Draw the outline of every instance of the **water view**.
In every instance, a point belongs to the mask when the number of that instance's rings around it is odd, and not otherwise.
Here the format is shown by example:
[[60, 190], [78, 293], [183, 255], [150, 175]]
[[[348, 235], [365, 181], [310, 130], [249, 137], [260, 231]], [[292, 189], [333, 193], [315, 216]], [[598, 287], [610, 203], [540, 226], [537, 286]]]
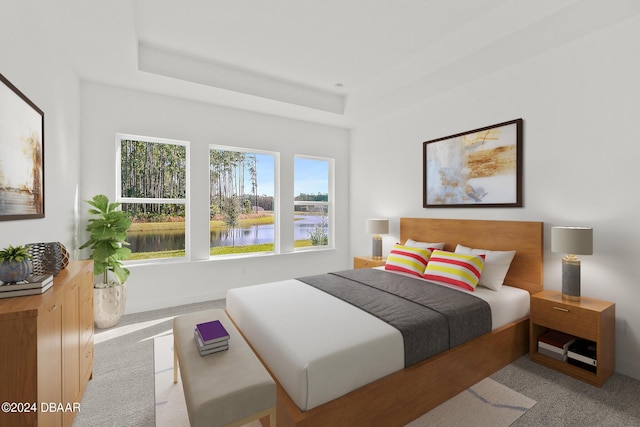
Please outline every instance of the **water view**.
[[[127, 235], [127, 240], [133, 253], [181, 250], [185, 249], [185, 230], [166, 230], [164, 231], [130, 231]], [[227, 246], [244, 246], [274, 242], [274, 224], [264, 224], [242, 228], [242, 227], [212, 230], [210, 234], [210, 247]], [[308, 240], [311, 233], [322, 224], [322, 216], [300, 215], [294, 223], [294, 240]]]
[[[122, 171], [121, 194], [129, 198], [149, 199], [149, 201], [121, 203], [122, 209], [130, 214], [133, 222], [127, 238], [133, 255], [130, 259], [142, 259], [183, 256], [185, 247], [185, 209], [186, 161], [187, 153], [184, 145], [121, 139]], [[276, 231], [274, 227], [272, 214], [275, 205], [276, 159], [275, 153], [228, 150], [224, 147], [211, 146], [209, 152], [209, 184], [210, 254], [215, 255], [271, 251], [275, 242]], [[329, 199], [328, 188], [330, 164], [328, 160], [295, 157], [294, 210], [296, 214], [294, 237], [296, 247], [328, 245], [327, 208]], [[167, 199], [167, 203], [155, 203], [152, 199]], [[148, 158], [155, 158], [153, 166], [148, 163]]]

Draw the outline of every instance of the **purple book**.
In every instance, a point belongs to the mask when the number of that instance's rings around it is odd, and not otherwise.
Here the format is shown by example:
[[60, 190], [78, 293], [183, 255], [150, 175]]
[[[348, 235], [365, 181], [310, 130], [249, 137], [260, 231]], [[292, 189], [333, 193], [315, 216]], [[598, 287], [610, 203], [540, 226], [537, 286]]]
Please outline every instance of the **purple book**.
[[219, 320], [213, 320], [213, 321], [197, 324], [196, 327], [202, 338], [204, 345], [206, 345], [217, 342], [229, 339], [229, 335], [225, 328]]

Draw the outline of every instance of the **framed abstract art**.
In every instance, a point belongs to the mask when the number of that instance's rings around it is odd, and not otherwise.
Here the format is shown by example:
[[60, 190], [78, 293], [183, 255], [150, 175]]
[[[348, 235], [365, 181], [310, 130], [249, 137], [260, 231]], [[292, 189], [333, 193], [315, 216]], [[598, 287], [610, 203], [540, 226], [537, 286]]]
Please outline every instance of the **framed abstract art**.
[[37, 218], [44, 218], [44, 113], [0, 73], [0, 220], [11, 220]]
[[514, 120], [428, 141], [423, 143], [423, 207], [522, 207], [522, 127], [523, 119]]

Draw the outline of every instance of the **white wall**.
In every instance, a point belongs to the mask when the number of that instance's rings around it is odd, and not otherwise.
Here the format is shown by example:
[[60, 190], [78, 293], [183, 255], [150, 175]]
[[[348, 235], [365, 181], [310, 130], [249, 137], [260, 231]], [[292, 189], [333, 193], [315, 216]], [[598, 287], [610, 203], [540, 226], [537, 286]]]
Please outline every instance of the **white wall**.
[[[364, 231], [365, 218], [384, 216], [391, 218], [391, 234], [384, 239], [384, 252], [399, 238], [399, 216], [528, 220], [545, 221], [545, 288], [559, 290], [561, 286], [561, 255], [550, 253], [549, 242], [550, 227], [554, 225], [581, 225], [594, 227], [594, 255], [582, 257], [582, 294], [615, 302], [617, 320], [616, 343], [616, 370], [640, 379], [640, 313], [637, 309], [640, 293], [637, 279], [640, 275], [640, 227], [637, 222], [640, 209], [637, 185], [640, 134], [637, 129], [640, 92], [640, 65], [637, 42], [640, 38], [640, 20], [637, 16], [497, 70], [417, 103], [413, 102], [413, 94], [423, 92], [425, 79], [405, 88], [405, 105], [371, 120], [361, 121], [351, 132], [351, 255], [370, 253], [370, 237]], [[423, 209], [422, 204], [422, 142], [517, 118], [524, 118], [524, 208], [501, 208]], [[379, 99], [379, 109], [383, 112], [385, 100]]]
[[[73, 233], [75, 223], [74, 214], [75, 200], [79, 174], [78, 164], [79, 124], [79, 92], [78, 79], [74, 71], [69, 67], [43, 24], [46, 18], [40, 15], [39, 10], [30, 8], [24, 1], [3, 1], [2, 8], [3, 20], [0, 30], [0, 72], [44, 112], [45, 208], [45, 218], [13, 221], [0, 221], [0, 247], [37, 242], [61, 241], [73, 254], [74, 250]], [[10, 18], [15, 16], [28, 17], [28, 20]]]
[[[81, 200], [91, 199], [95, 194], [104, 193], [113, 201], [115, 194], [115, 134], [122, 133], [190, 141], [191, 159], [191, 236], [194, 262], [132, 266], [128, 286], [127, 313], [225, 297], [228, 288], [349, 268], [348, 250], [348, 161], [348, 131], [196, 102], [87, 82], [81, 82]], [[335, 225], [336, 249], [316, 252], [293, 253], [293, 209], [282, 208], [280, 222], [283, 254], [235, 259], [208, 260], [209, 228], [209, 175], [208, 162], [209, 144], [216, 144], [280, 152], [281, 206], [293, 206], [293, 160], [295, 153], [335, 158], [336, 204]], [[85, 225], [87, 205], [83, 204], [81, 211]]]
[[[427, 87], [426, 79], [399, 79], [406, 87], [390, 101], [380, 98], [374, 108], [384, 114], [359, 120], [350, 138], [347, 131], [84, 82], [80, 87], [76, 73], [69, 67], [40, 11], [19, 0], [2, 0], [2, 14], [23, 19], [4, 19], [0, 29], [0, 72], [45, 112], [45, 219], [0, 222], [0, 245], [59, 240], [74, 252], [76, 188], [81, 181], [80, 201], [101, 192], [114, 197], [114, 135], [118, 132], [191, 140], [193, 160], [204, 155], [209, 142], [282, 151], [282, 168], [290, 173], [293, 152], [335, 157], [337, 190], [336, 250], [221, 261], [205, 261], [133, 268], [128, 312], [221, 297], [229, 287], [350, 267], [351, 256], [370, 253], [370, 236], [363, 231], [365, 218], [385, 215], [392, 219], [391, 234], [385, 238], [385, 252], [398, 237], [399, 216], [534, 220], [545, 221], [545, 288], [560, 289], [560, 255], [549, 253], [549, 230], [552, 225], [586, 225], [594, 227], [594, 255], [583, 257], [583, 294], [616, 302], [617, 328], [616, 337], [616, 370], [640, 379], [640, 366], [634, 363], [640, 355], [640, 313], [636, 308], [640, 293], [636, 280], [640, 275], [640, 228], [636, 222], [640, 207], [635, 177], [640, 149], [637, 126], [640, 85], [637, 41], [640, 37], [640, 21], [636, 16], [503, 67], [458, 86], [439, 90]], [[524, 208], [503, 209], [422, 209], [422, 141], [520, 117], [524, 118]], [[194, 196], [191, 207], [202, 230], [208, 197], [203, 161], [191, 170]], [[292, 182], [283, 182], [283, 194], [292, 192]], [[194, 243], [201, 245], [206, 233], [200, 233]], [[87, 205], [80, 203], [80, 212], [84, 215]], [[415, 99], [418, 93], [434, 94]], [[386, 93], [389, 86], [373, 93]]]

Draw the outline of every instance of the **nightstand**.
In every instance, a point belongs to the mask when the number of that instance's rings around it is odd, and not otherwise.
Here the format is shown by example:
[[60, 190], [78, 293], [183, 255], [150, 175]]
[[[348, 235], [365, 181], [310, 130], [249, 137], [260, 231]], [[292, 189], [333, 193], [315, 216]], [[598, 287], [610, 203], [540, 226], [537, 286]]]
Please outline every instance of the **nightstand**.
[[[563, 300], [559, 291], [546, 290], [531, 296], [530, 317], [530, 356], [531, 360], [596, 386], [602, 386], [613, 373], [615, 364], [615, 304], [610, 302], [586, 297], [581, 297], [580, 301], [573, 301]], [[538, 352], [538, 337], [549, 329], [560, 331], [577, 337], [595, 342], [597, 347], [596, 352], [597, 365], [595, 373], [587, 370], [560, 360], [556, 360]]]
[[380, 266], [384, 266], [386, 262], [386, 258], [379, 259], [375, 259], [371, 256], [358, 256], [354, 258], [353, 264], [355, 269], [366, 268], [371, 268]]

